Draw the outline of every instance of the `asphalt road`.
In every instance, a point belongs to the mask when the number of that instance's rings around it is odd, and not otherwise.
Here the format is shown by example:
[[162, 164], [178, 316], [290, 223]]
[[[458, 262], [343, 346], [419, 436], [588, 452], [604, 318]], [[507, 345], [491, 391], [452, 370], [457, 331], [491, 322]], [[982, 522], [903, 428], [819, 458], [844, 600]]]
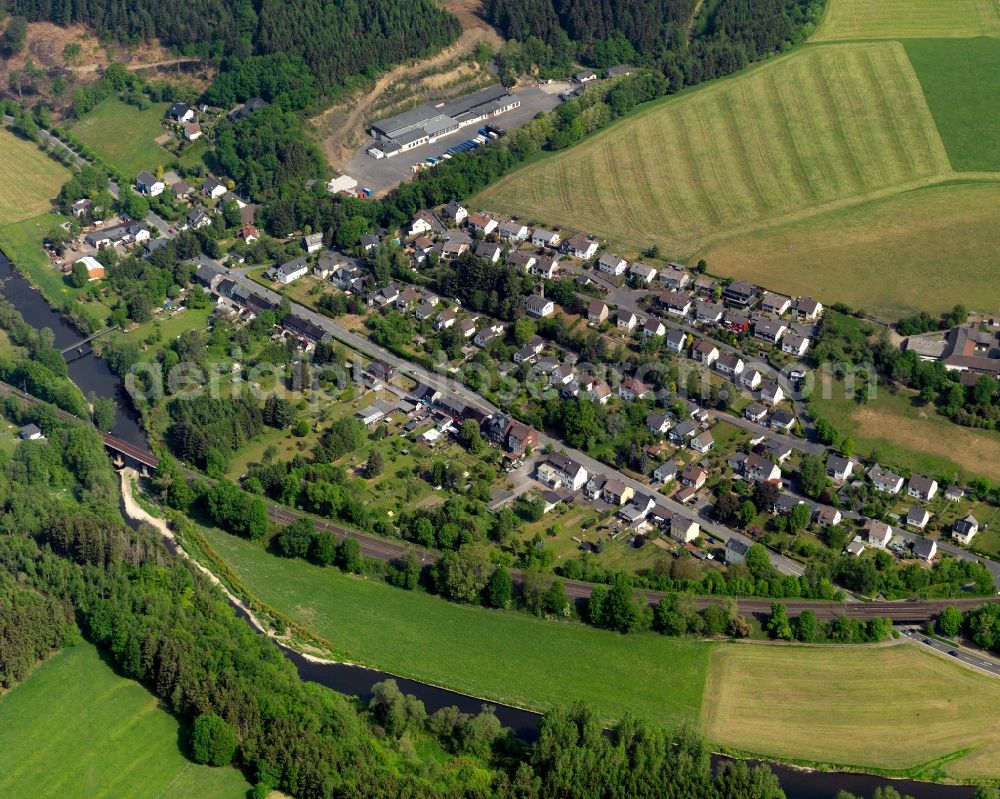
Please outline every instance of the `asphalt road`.
[[926, 635], [916, 626], [907, 625], [896, 628], [916, 644], [953, 659], [960, 663], [996, 677], [1000, 677], [1000, 661], [981, 651], [965, 647], [958, 644], [944, 642]]

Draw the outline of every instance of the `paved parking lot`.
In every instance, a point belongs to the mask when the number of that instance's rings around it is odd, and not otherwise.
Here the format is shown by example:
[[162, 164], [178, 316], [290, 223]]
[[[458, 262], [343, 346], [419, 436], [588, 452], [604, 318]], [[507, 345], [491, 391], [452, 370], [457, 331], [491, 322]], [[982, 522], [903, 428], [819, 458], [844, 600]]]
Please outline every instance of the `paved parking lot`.
[[[390, 158], [376, 159], [366, 154], [366, 150], [370, 143], [362, 147], [347, 166], [346, 173], [357, 180], [360, 187], [366, 187], [381, 195], [399, 183], [412, 177], [411, 166], [431, 156], [439, 156], [449, 148], [475, 137], [479, 128], [488, 122], [468, 126], [439, 139], [435, 143], [422, 146]], [[493, 119], [491, 123], [508, 130], [524, 125], [538, 113], [550, 111], [560, 103], [558, 93], [566, 88], [566, 84], [550, 84], [543, 87], [528, 87], [512, 92], [522, 101], [520, 106]]]

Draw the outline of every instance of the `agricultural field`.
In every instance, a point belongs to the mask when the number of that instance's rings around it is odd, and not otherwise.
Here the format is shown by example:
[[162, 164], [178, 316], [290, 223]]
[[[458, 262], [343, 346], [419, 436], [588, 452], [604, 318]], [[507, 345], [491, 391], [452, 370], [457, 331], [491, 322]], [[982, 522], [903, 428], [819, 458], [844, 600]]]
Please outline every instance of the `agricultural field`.
[[1000, 7], [995, 0], [828, 0], [825, 16], [811, 41], [869, 39], [968, 37], [1000, 35]]
[[983, 233], [1000, 229], [1000, 181], [979, 183], [957, 183], [923, 188], [817, 215], [804, 220], [736, 236], [700, 251], [697, 256], [706, 259], [713, 274], [750, 280], [791, 295], [808, 295], [837, 300], [881, 317], [894, 318], [924, 311], [937, 315], [961, 302], [991, 313], [1000, 312], [1000, 283], [995, 279], [996, 259], [995, 239]]
[[9, 799], [113, 797], [117, 799], [184, 799], [195, 795], [207, 799], [244, 799], [250, 786], [236, 769], [199, 766], [188, 760], [180, 751], [178, 722], [158, 706], [157, 699], [139, 684], [118, 676], [91, 644], [81, 644], [63, 651], [42, 665], [26, 681], [0, 698], [0, 794]]
[[423, 593], [409, 592], [296, 560], [280, 558], [251, 543], [213, 528], [201, 530], [214, 550], [229, 563], [254, 596], [331, 642], [336, 655], [348, 661], [376, 666], [390, 672], [497, 701], [540, 710], [585, 699], [604, 720], [619, 719], [625, 712], [666, 725], [697, 720], [701, 709], [705, 671], [711, 644], [701, 641], [673, 639], [650, 633], [623, 639], [621, 635], [574, 623], [537, 620], [525, 615], [458, 605]]
[[144, 170], [152, 172], [175, 157], [153, 140], [165, 133], [162, 122], [168, 103], [156, 103], [144, 112], [113, 97], [103, 101], [72, 126], [72, 132], [110, 164], [116, 167], [129, 178]]
[[919, 80], [954, 170], [960, 172], [1000, 172], [1000, 38], [980, 38], [970, 40], [940, 39], [906, 41], [904, 47]]
[[997, 777], [996, 751], [1000, 744], [1000, 683], [910, 644], [876, 647], [817, 647], [726, 644], [712, 648], [702, 719], [705, 734], [712, 742], [732, 749], [802, 761], [870, 767], [928, 777], [944, 776], [957, 779]]
[[4, 178], [4, 190], [0, 197], [0, 225], [6, 225], [40, 215], [51, 209], [53, 199], [70, 176], [69, 170], [46, 155], [32, 142], [20, 138], [5, 128], [0, 130], [0, 173]]
[[902, 468], [925, 474], [956, 474], [964, 480], [978, 475], [994, 481], [1000, 480], [1000, 432], [958, 426], [929, 407], [914, 405], [915, 393], [907, 391], [894, 392], [881, 385], [875, 398], [862, 405], [845, 396], [842, 382], [834, 382], [828, 397], [819, 394], [810, 400], [811, 413], [830, 422], [840, 431], [853, 437], [860, 456], [877, 459], [888, 467]]
[[572, 148], [543, 159], [504, 178], [477, 197], [474, 205], [591, 233], [622, 247], [639, 249], [657, 244], [670, 258], [685, 258], [716, 240], [769, 225], [792, 222], [818, 212], [930, 183], [950, 173], [950, 163], [917, 79], [901, 43], [881, 42], [805, 47], [733, 77], [665, 99]]

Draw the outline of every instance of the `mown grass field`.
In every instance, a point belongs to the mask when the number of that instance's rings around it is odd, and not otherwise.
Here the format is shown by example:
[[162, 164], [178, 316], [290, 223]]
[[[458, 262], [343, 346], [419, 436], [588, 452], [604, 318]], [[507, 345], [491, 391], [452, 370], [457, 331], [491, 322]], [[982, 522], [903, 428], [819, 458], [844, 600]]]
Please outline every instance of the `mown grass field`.
[[0, 194], [0, 226], [14, 223], [42, 214], [51, 209], [53, 199], [70, 176], [69, 170], [41, 152], [35, 144], [18, 137], [5, 128], [0, 128], [0, 173], [3, 177], [3, 190]]
[[829, 298], [889, 319], [924, 310], [936, 315], [960, 303], [991, 313], [1000, 313], [1000, 281], [995, 280], [997, 261], [995, 231], [1000, 230], [1000, 182], [943, 185], [923, 188], [727, 239], [699, 253], [714, 274], [755, 281], [780, 292]]
[[34, 284], [39, 287], [51, 304], [60, 305], [66, 300], [75, 299], [83, 293], [83, 289], [73, 288], [65, 281], [62, 274], [54, 266], [42, 246], [45, 235], [55, 226], [66, 222], [67, 218], [57, 213], [47, 212], [16, 222], [0, 225], [0, 248], [21, 271], [28, 274]]
[[672, 257], [684, 258], [715, 240], [779, 222], [790, 222], [822, 210], [921, 185], [951, 171], [947, 155], [902, 44], [891, 42], [809, 46], [730, 78], [661, 101], [578, 145], [516, 171], [479, 194], [474, 205], [599, 235], [620, 247], [639, 249], [655, 244]]
[[964, 172], [1000, 172], [1000, 39], [984, 37], [970, 40], [940, 39], [905, 41], [905, 49], [919, 80], [954, 170]]
[[955, 779], [995, 778], [1000, 770], [995, 756], [1000, 746], [1000, 683], [909, 644], [877, 648], [837, 647], [795, 647], [729, 644], [712, 649], [702, 721], [708, 740], [732, 749], [805, 761], [855, 765], [933, 776], [938, 770]]
[[99, 797], [123, 799], [243, 799], [250, 786], [236, 769], [199, 766], [185, 758], [179, 747], [179, 727], [175, 719], [159, 708], [156, 698], [136, 682], [117, 676], [90, 644], [82, 644], [66, 650], [46, 662], [23, 683], [0, 698], [0, 794], [7, 799], [95, 799]]
[[1000, 480], [1000, 432], [958, 426], [929, 407], [914, 405], [912, 392], [892, 392], [881, 385], [875, 398], [861, 406], [845, 396], [842, 382], [834, 382], [827, 397], [820, 392], [810, 400], [811, 413], [832, 423], [840, 431], [854, 438], [859, 455], [880, 460], [885, 466], [908, 469], [925, 474], [957, 473], [962, 479], [980, 475], [994, 481]]
[[248, 542], [218, 530], [202, 530], [215, 551], [229, 563], [255, 596], [331, 642], [338, 657], [485, 698], [539, 710], [585, 700], [605, 719], [617, 719], [627, 713], [668, 725], [699, 718], [710, 644], [649, 634], [626, 637], [579, 624], [537, 620], [525, 615], [460, 606], [426, 594], [404, 591], [376, 582], [345, 576], [335, 569], [277, 557]]
[[103, 101], [72, 126], [72, 132], [109, 163], [121, 170], [129, 178], [144, 170], [153, 172], [174, 157], [153, 140], [165, 132], [161, 123], [168, 103], [156, 103], [144, 112], [113, 97]]
[[995, 0], [828, 0], [826, 13], [823, 21], [812, 38], [813, 41], [864, 39], [884, 39], [922, 37], [971, 37], [987, 35], [1000, 35], [1000, 8]]

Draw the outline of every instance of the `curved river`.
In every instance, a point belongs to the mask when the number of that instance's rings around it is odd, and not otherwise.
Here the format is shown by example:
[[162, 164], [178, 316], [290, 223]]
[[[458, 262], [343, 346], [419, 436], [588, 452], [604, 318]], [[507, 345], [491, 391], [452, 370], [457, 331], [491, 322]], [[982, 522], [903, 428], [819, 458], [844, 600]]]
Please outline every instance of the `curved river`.
[[[430, 714], [442, 707], [456, 706], [464, 712], [478, 713], [484, 704], [491, 705], [502, 723], [527, 740], [536, 738], [541, 718], [540, 714], [519, 708], [502, 705], [364, 667], [310, 661], [295, 651], [282, 646], [281, 651], [296, 667], [302, 679], [321, 684], [341, 693], [369, 699], [373, 684], [386, 679], [395, 679], [403, 692], [419, 697]], [[974, 792], [972, 788], [940, 785], [904, 780], [890, 780], [874, 776], [844, 772], [832, 773], [803, 770], [771, 762], [771, 767], [778, 777], [788, 799], [834, 799], [840, 790], [869, 798], [876, 788], [890, 785], [904, 795], [908, 794], [918, 799], [971, 799]], [[68, 366], [70, 378], [86, 394], [93, 392], [100, 397], [113, 397], [119, 406], [113, 434], [139, 446], [147, 446], [146, 437], [121, 383], [103, 360], [92, 353], [70, 361]], [[86, 337], [65, 320], [21, 274], [14, 270], [6, 256], [0, 253], [0, 290], [5, 298], [17, 307], [27, 322], [37, 329], [48, 327], [54, 332], [56, 348], [65, 349]], [[718, 766], [727, 759], [716, 755], [713, 760]]]

